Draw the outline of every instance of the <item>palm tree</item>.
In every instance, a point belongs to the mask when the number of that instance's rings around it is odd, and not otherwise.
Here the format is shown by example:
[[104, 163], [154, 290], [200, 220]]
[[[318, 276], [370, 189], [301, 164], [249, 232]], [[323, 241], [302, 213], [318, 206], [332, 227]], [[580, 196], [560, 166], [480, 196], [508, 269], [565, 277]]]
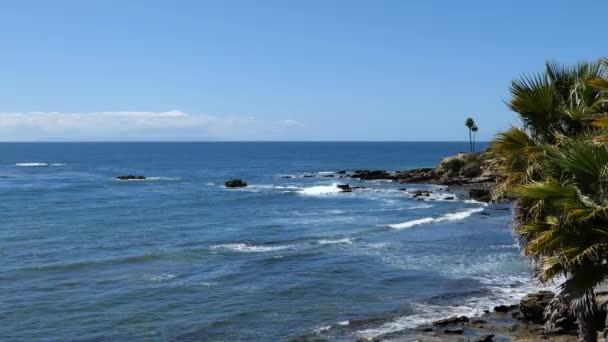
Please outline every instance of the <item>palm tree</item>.
[[476, 150], [476, 136], [478, 129], [478, 127], [475, 123], [472, 128], [471, 126], [471, 130], [473, 133], [473, 142], [472, 151], [475, 152]]
[[508, 104], [519, 116], [524, 124], [522, 128], [513, 127], [498, 134], [492, 143], [492, 149], [500, 159], [501, 174], [506, 175], [496, 190], [497, 197], [506, 194], [515, 197], [514, 212], [514, 229], [522, 245], [524, 254], [533, 261], [536, 276], [543, 284], [564, 277], [559, 298], [567, 303], [579, 321], [579, 336], [584, 341], [596, 341], [596, 332], [603, 322], [599, 321], [594, 289], [608, 277], [608, 145], [597, 144], [597, 136], [605, 134], [606, 129], [591, 124], [598, 113], [607, 113], [607, 93], [590, 80], [607, 79], [607, 65], [599, 62], [582, 63], [572, 67], [566, 67], [547, 62], [545, 73], [513, 81], [511, 88], [511, 99]]
[[466, 119], [465, 124], [469, 131], [469, 151], [472, 152], [473, 152], [472, 138], [472, 128], [475, 124], [473, 119], [469, 117], [469, 118]]

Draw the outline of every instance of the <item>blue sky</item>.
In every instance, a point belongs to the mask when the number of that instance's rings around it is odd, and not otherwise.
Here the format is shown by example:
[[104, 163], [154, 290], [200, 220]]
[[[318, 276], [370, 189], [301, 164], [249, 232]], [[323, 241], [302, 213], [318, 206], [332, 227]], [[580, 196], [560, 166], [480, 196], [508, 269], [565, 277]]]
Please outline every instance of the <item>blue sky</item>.
[[510, 80], [521, 74], [540, 71], [546, 59], [569, 63], [606, 56], [606, 1], [347, 1], [330, 0], [284, 1], [42, 1], [0, 1], [0, 140], [437, 140], [464, 140], [469, 138], [463, 121], [470, 115], [478, 122], [480, 140], [486, 140], [517, 119], [505, 106]]

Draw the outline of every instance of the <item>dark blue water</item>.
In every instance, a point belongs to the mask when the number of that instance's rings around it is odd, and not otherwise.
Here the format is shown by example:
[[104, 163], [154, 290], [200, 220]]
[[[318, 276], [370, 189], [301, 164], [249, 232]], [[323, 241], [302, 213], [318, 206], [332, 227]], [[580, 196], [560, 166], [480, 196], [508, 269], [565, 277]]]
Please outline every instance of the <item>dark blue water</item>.
[[[337, 178], [335, 171], [374, 168], [393, 170], [435, 166], [441, 158], [467, 149], [467, 143], [55, 143], [13, 144], [0, 144], [0, 328], [1, 340], [131, 340], [279, 341], [310, 332], [337, 340], [351, 340], [356, 336], [369, 336], [414, 326], [427, 321], [455, 314], [470, 314], [499, 303], [509, 303], [531, 288], [530, 271], [520, 258], [508, 225], [510, 212], [459, 198], [450, 201], [444, 198], [455, 195], [444, 187], [368, 182]], [[251, 185], [244, 189], [225, 189], [222, 182], [235, 177], [243, 178]], [[402, 189], [433, 189], [433, 195], [421, 202]], [[338, 193], [335, 182], [366, 187], [350, 193]], [[149, 178], [143, 181], [117, 181], [115, 175], [142, 174]]]

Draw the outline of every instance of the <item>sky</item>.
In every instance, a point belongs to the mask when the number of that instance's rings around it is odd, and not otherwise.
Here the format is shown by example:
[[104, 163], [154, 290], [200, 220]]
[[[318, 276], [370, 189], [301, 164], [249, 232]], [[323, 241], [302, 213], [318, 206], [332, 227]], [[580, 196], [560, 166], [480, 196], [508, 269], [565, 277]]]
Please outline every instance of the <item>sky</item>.
[[519, 122], [506, 106], [510, 81], [522, 75], [541, 71], [546, 60], [570, 63], [607, 56], [605, 15], [608, 11], [608, 1], [521, 1], [305, 0], [137, 1], [70, 1], [0, 1], [0, 141], [260, 140], [335, 141], [450, 141], [469, 139], [464, 120], [472, 116], [479, 127], [478, 140], [489, 140], [496, 132]]

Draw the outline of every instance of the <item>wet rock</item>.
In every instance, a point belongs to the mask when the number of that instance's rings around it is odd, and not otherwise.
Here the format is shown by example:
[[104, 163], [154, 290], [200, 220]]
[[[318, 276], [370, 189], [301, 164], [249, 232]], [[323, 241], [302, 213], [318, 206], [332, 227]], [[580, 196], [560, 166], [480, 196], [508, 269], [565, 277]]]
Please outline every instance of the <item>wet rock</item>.
[[452, 200], [456, 199], [452, 196], [448, 196], [443, 199], [445, 200]]
[[335, 173], [339, 174], [346, 174], [346, 171], [344, 170], [339, 170], [339, 171]]
[[495, 335], [491, 334], [486, 334], [488, 335], [484, 335], [478, 338], [473, 340], [475, 342], [489, 342], [493, 341], [493, 339]]
[[509, 311], [510, 310], [509, 306], [503, 305], [499, 305], [494, 307], [494, 311], [497, 312], [505, 313]]
[[467, 316], [454, 316], [452, 317], [440, 320], [433, 322], [433, 325], [439, 326], [443, 326], [447, 325], [452, 324], [467, 322], [470, 320]]
[[243, 187], [247, 187], [247, 183], [244, 181], [240, 179], [234, 179], [226, 182], [225, 183], [225, 187], [232, 188]]
[[431, 191], [418, 190], [411, 193], [414, 194], [411, 196], [415, 198], [423, 196], [425, 197], [429, 197], [431, 192]]
[[392, 179], [392, 178], [391, 174], [384, 170], [358, 170], [350, 177], [355, 178], [357, 178], [363, 180], [371, 180], [388, 179]]
[[338, 184], [337, 187], [343, 191], [340, 192], [352, 192], [352, 189], [354, 189], [349, 186], [351, 185], [346, 184]]
[[315, 176], [313, 175], [307, 174], [302, 177], [306, 178], [311, 178]]
[[280, 178], [286, 179], [290, 179], [294, 177], [288, 175], [287, 176], [283, 176]]
[[323, 177], [332, 178], [336, 176], [332, 174], [328, 174], [323, 176]]
[[487, 323], [487, 321], [483, 319], [474, 319], [469, 322], [472, 324], [483, 324]]
[[122, 176], [117, 176], [116, 179], [121, 180], [142, 180], [146, 179], [146, 177], [142, 175], [120, 175]]
[[474, 200], [485, 202], [490, 202], [492, 198], [491, 199], [491, 194], [489, 189], [477, 188], [479, 189], [470, 189], [469, 192], [469, 197]]
[[520, 302], [519, 307], [523, 320], [528, 321], [533, 323], [542, 324], [545, 322], [544, 315], [544, 311], [551, 301], [555, 296], [554, 292], [548, 291], [540, 291], [535, 293], [529, 294], [523, 297]]
[[455, 328], [448, 328], [444, 329], [444, 333], [449, 334], [463, 334], [464, 331], [463, 328], [459, 327]]

